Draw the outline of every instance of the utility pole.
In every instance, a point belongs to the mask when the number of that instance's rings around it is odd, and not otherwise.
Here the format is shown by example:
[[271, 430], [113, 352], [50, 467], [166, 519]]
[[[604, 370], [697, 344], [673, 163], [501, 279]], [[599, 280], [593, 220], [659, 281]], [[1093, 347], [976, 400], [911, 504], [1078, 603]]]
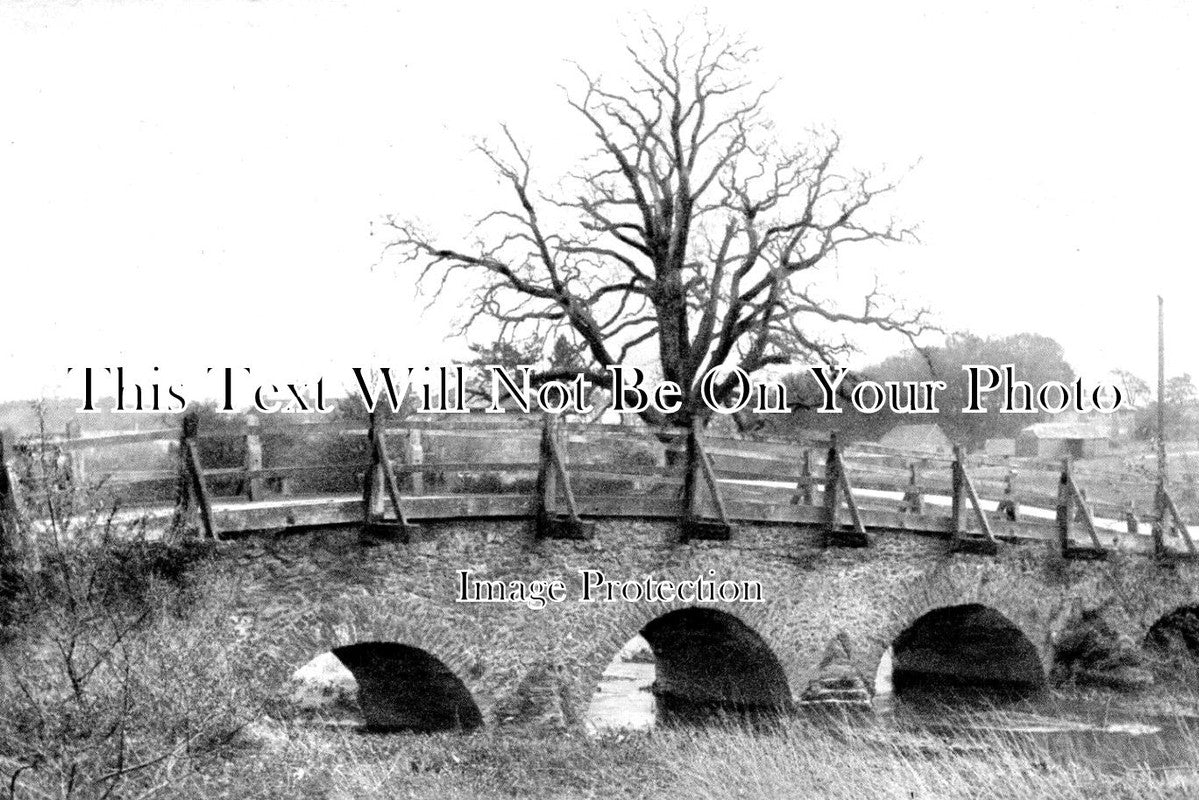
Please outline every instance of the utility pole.
[[1164, 545], [1164, 538], [1166, 519], [1167, 463], [1166, 454], [1165, 417], [1165, 360], [1164, 337], [1164, 312], [1163, 299], [1159, 294], [1158, 299], [1158, 379], [1157, 402], [1157, 479], [1155, 503], [1156, 518], [1154, 522], [1153, 531], [1156, 551], [1160, 553]]

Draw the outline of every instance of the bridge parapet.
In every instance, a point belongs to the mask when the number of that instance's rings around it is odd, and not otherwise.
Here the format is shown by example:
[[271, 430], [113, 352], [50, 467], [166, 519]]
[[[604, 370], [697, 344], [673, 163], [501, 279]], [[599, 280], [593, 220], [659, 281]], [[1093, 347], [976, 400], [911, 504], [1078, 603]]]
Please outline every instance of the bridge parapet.
[[[1055, 466], [1032, 460], [906, 452], [867, 442], [840, 443], [834, 437], [797, 434], [793, 440], [732, 438], [695, 431], [563, 422], [546, 416], [456, 417], [452, 419], [380, 418], [375, 426], [365, 419], [294, 420], [224, 417], [214, 429], [203, 428], [198, 417], [185, 417], [181, 427], [93, 436], [49, 437], [38, 444], [70, 464], [63, 474], [76, 484], [100, 485], [118, 502], [146, 507], [150, 515], [187, 525], [194, 508], [201, 531], [212, 537], [295, 526], [516, 516], [543, 519], [542, 534], [585, 535], [587, 518], [679, 519], [682, 539], [729, 536], [732, 523], [778, 522], [821, 527], [831, 543], [867, 544], [869, 532], [903, 532], [949, 539], [955, 548], [994, 550], [997, 541], [1055, 541], [1065, 557], [1098, 557], [1115, 550], [1171, 557], [1196, 554], [1184, 516], [1167, 492], [1158, 494], [1148, 479], [1066, 462]], [[1154, 517], [1138, 521], [1129, 504], [1151, 493]], [[21, 445], [32, 455], [35, 442]]]

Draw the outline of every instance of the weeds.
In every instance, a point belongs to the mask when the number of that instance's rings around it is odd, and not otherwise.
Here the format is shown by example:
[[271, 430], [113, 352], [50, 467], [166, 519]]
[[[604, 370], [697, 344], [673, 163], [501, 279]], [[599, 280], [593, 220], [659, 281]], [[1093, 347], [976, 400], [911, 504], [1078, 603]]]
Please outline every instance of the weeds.
[[45, 439], [29, 456], [23, 478], [24, 499], [34, 513], [26, 514], [7, 548], [3, 653], [0, 663], [0, 772], [7, 797], [99, 798], [152, 795], [169, 785], [182, 760], [208, 753], [230, 740], [256, 702], [239, 690], [247, 681], [231, 679], [236, 670], [215, 599], [191, 582], [210, 550], [200, 545], [146, 542], [138, 522], [118, 524], [118, 509], [97, 501], [97, 494], [71, 480], [64, 458]]

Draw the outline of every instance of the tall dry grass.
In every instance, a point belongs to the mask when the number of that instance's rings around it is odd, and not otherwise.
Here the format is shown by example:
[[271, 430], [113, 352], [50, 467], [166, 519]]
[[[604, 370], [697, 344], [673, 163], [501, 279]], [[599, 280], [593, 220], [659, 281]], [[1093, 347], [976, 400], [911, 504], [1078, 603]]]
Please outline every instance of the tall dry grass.
[[[282, 725], [255, 756], [244, 756], [235, 787], [263, 789], [261, 782], [274, 781], [290, 790], [343, 799], [523, 797], [588, 798], [658, 797], [709, 800], [760, 798], [923, 800], [1009, 800], [1176, 799], [1196, 797], [1199, 777], [1193, 769], [1105, 771], [1094, 764], [1054, 761], [1054, 755], [1009, 736], [973, 736], [963, 731], [956, 748], [915, 735], [883, 739], [868, 731], [825, 729], [798, 722], [766, 734], [733, 727], [675, 730], [593, 739], [516, 730], [491, 730], [472, 736], [449, 735], [368, 737], [345, 731], [323, 731]], [[217, 788], [211, 780], [179, 788], [183, 796], [200, 796]], [[263, 770], [250, 770], [252, 764], [270, 764]]]

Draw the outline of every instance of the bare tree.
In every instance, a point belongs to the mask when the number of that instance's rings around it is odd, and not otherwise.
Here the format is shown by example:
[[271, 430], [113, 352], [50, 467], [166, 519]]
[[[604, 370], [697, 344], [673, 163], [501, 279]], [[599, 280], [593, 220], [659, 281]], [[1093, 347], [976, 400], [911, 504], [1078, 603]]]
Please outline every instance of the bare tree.
[[[737, 366], [750, 374], [773, 365], [816, 359], [832, 365], [854, 351], [843, 326], [869, 326], [913, 338], [930, 328], [925, 310], [908, 313], [875, 285], [852, 310], [838, 307], [819, 288], [835, 279], [816, 270], [844, 246], [869, 242], [899, 242], [913, 237], [911, 230], [874, 212], [878, 199], [893, 192], [896, 184], [839, 165], [840, 138], [813, 133], [809, 142], [786, 147], [774, 139], [762, 106], [770, 90], [756, 90], [744, 76], [755, 49], [711, 30], [692, 43], [683, 30], [671, 41], [653, 27], [627, 47], [634, 77], [617, 90], [580, 67], [581, 89], [566, 96], [599, 146], [552, 194], [535, 189], [529, 155], [505, 125], [503, 148], [480, 143], [479, 149], [510, 188], [513, 203], [480, 219], [478, 240], [469, 247], [444, 246], [410, 223], [390, 218], [401, 262], [419, 264], [421, 286], [448, 300], [446, 286], [461, 290], [460, 275], [477, 278], [461, 331], [486, 318], [498, 322], [500, 338], [534, 334], [544, 342], [567, 330], [587, 363], [585, 375], [606, 382], [605, 368], [618, 363], [656, 363], [662, 376], [690, 393], [683, 410], [668, 420], [651, 408], [642, 415], [647, 422], [684, 424], [709, 412], [699, 400], [698, 383], [710, 368]], [[726, 373], [716, 387], [722, 401], [737, 391], [733, 376]]]

